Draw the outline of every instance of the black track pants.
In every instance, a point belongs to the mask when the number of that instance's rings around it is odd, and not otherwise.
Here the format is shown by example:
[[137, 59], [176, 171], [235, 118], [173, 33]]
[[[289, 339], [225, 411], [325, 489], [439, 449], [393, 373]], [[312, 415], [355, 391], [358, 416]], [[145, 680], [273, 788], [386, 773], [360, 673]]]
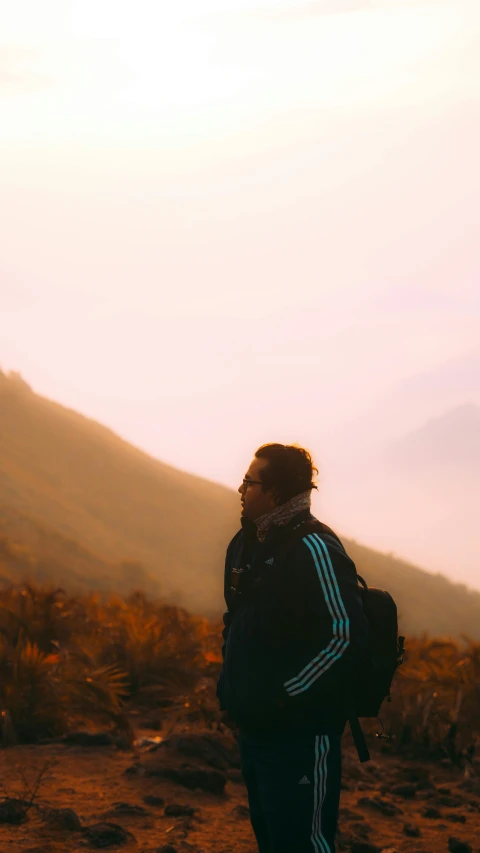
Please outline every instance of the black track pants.
[[240, 733], [238, 740], [241, 754], [242, 772], [247, 787], [251, 821], [258, 845], [259, 853], [335, 853], [335, 837], [337, 825], [341, 775], [341, 736], [337, 734], [329, 735], [306, 735], [300, 731], [264, 738]]

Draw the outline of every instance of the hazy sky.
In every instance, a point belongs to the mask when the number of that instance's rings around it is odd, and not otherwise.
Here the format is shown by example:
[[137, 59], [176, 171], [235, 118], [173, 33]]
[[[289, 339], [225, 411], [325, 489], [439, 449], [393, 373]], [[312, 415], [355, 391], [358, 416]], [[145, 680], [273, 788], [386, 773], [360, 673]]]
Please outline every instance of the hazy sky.
[[[322, 466], [337, 435], [351, 424], [414, 376], [477, 356], [479, 335], [478, 215], [480, 195], [480, 5], [477, 0], [285, 0], [17, 0], [1, 4], [0, 39], [1, 192], [0, 201], [0, 367], [19, 370], [36, 390], [108, 424], [125, 437], [172, 464], [235, 486], [257, 444], [266, 440], [305, 441]], [[389, 432], [413, 428], [454, 400], [455, 393], [442, 397], [442, 386], [427, 408], [399, 405]], [[463, 385], [458, 403], [473, 398]]]

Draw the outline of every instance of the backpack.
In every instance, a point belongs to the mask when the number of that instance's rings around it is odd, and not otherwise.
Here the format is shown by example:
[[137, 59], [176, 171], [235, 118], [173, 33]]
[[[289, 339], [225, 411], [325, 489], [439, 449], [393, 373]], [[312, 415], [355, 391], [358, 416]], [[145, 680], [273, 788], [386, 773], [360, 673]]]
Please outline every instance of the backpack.
[[[377, 718], [384, 700], [391, 701], [390, 689], [396, 670], [403, 662], [405, 637], [398, 635], [397, 607], [393, 598], [388, 592], [368, 586], [364, 579], [357, 572], [364, 612], [368, 623], [369, 635], [367, 648], [361, 660], [356, 664], [352, 682], [344, 685], [345, 692], [344, 701], [345, 707], [356, 748], [361, 762], [370, 760], [368, 748], [358, 718]], [[295, 526], [288, 537], [280, 546], [281, 557], [285, 559], [294, 542], [313, 532], [320, 534], [325, 540], [332, 539], [345, 551], [341, 541], [328, 526], [317, 520], [306, 520]], [[389, 737], [381, 733], [377, 737]]]
[[353, 686], [353, 694], [355, 713], [360, 717], [377, 717], [384, 700], [391, 701], [390, 689], [397, 668], [403, 661], [405, 637], [398, 635], [397, 607], [393, 598], [388, 592], [374, 588], [369, 588], [363, 578], [356, 573], [361, 585], [361, 594], [364, 612], [369, 626], [369, 636], [367, 649], [364, 658], [357, 669]]
[[[396, 670], [403, 662], [405, 637], [398, 635], [397, 607], [393, 598], [388, 592], [368, 586], [362, 577], [357, 572], [357, 578], [361, 585], [361, 594], [364, 612], [368, 623], [369, 633], [367, 649], [355, 669], [353, 681], [350, 689], [346, 686], [346, 704], [350, 726], [359, 757], [362, 763], [371, 759], [358, 718], [377, 718], [384, 700], [391, 701], [390, 689]], [[381, 733], [377, 733], [377, 737], [390, 737], [383, 733], [383, 724]]]

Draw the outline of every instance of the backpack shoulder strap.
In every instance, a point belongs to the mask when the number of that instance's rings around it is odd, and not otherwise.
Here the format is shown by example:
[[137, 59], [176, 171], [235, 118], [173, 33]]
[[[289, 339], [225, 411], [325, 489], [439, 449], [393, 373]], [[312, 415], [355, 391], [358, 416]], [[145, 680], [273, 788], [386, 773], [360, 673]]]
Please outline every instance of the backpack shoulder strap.
[[307, 519], [292, 527], [286, 537], [281, 539], [276, 549], [275, 558], [280, 556], [285, 557], [294, 547], [300, 540], [312, 533], [317, 533], [325, 540], [328, 545], [329, 542], [343, 551], [345, 550], [339, 538], [332, 529], [317, 519]]

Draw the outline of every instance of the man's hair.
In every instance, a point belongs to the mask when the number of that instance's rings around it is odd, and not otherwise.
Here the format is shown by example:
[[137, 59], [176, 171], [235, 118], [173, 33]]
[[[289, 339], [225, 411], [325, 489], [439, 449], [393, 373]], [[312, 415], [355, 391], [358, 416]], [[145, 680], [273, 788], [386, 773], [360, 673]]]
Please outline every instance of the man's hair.
[[308, 490], [318, 489], [313, 480], [314, 474], [318, 474], [318, 470], [313, 464], [311, 455], [307, 450], [296, 445], [285, 445], [277, 443], [269, 443], [261, 446], [255, 453], [256, 458], [268, 460], [268, 464], [260, 475], [264, 491], [272, 489], [275, 498], [279, 506], [292, 498]]

